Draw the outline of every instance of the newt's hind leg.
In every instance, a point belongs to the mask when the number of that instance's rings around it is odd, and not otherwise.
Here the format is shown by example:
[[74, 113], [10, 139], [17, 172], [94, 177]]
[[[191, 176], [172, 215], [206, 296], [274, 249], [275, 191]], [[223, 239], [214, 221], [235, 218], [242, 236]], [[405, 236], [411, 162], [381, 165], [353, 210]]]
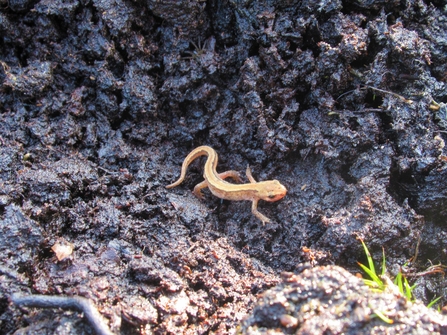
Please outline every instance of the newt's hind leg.
[[237, 182], [239, 183], [243, 183], [242, 179], [241, 179], [240, 175], [237, 171], [231, 170], [217, 174], [222, 179], [231, 178]]
[[195, 186], [193, 192], [195, 196], [201, 199], [204, 199], [203, 193], [200, 191], [203, 189], [207, 187], [208, 187], [208, 185], [206, 181], [203, 181]]
[[[238, 172], [233, 170], [229, 170], [222, 173], [219, 173], [218, 176], [222, 179], [224, 179], [231, 178], [237, 182], [242, 183], [243, 183], [239, 173]], [[201, 191], [203, 189], [209, 186], [208, 185], [205, 179], [204, 181], [200, 183], [195, 186], [193, 192], [195, 196], [201, 199], [203, 199], [203, 195]]]

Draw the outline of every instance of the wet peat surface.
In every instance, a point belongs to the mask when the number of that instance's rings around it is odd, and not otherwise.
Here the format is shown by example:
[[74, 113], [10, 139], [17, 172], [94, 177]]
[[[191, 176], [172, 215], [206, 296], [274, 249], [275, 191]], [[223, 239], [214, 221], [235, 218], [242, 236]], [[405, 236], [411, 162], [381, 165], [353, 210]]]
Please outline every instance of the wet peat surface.
[[[14, 303], [12, 294], [87, 298], [98, 311], [110, 332], [117, 334], [277, 334], [439, 334], [447, 332], [447, 317], [424, 305], [447, 292], [442, 264], [447, 264], [447, 40], [447, 3], [443, 1], [351, 1], [137, 0], [0, 0], [0, 334], [93, 334], [95, 328], [81, 309], [25, 307]], [[179, 178], [181, 164], [191, 149], [208, 144], [219, 153], [218, 171], [235, 170], [243, 174], [248, 164], [256, 181], [277, 179], [289, 189], [286, 197], [276, 203], [259, 202], [258, 210], [273, 221], [264, 225], [251, 212], [251, 202], [221, 200], [205, 190], [205, 200], [196, 199], [191, 191], [203, 178], [204, 157], [192, 163], [184, 183], [170, 190], [164, 187]], [[378, 266], [384, 249], [390, 279], [404, 271], [419, 301], [412, 304], [392, 288], [381, 294], [369, 290], [354, 275], [366, 260], [359, 238], [366, 242]]]

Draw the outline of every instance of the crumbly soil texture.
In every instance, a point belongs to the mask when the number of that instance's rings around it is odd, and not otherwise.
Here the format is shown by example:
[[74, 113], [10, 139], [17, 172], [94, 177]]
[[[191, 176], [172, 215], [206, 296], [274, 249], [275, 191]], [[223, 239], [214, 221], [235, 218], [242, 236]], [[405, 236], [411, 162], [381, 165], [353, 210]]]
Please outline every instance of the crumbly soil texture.
[[[384, 250], [389, 278], [404, 270], [416, 296], [426, 304], [447, 291], [442, 265], [447, 263], [447, 44], [447, 2], [443, 0], [372, 1], [310, 0], [0, 0], [0, 334], [93, 334], [93, 328], [78, 310], [18, 307], [9, 299], [13, 293], [84, 297], [92, 301], [114, 334], [227, 334], [251, 331], [249, 317], [262, 292], [281, 289], [281, 272], [299, 273], [305, 268], [339, 265], [353, 273], [360, 272], [356, 261], [367, 262], [359, 238], [366, 242], [378, 266]], [[248, 164], [256, 181], [277, 179], [289, 189], [285, 199], [272, 203], [260, 201], [258, 210], [273, 221], [264, 225], [252, 214], [250, 202], [220, 200], [205, 190], [205, 200], [196, 199], [190, 190], [203, 179], [204, 157], [191, 164], [185, 181], [173, 190], [164, 188], [179, 177], [182, 161], [193, 148], [208, 144], [219, 153], [218, 171], [235, 170], [243, 174]], [[258, 325], [284, 332], [298, 332], [307, 319], [303, 308], [294, 319], [269, 317], [270, 313], [252, 315]], [[371, 326], [368, 320], [378, 320], [373, 308], [370, 317], [359, 323], [354, 333], [385, 333]], [[414, 327], [434, 321], [413, 310]], [[342, 317], [348, 325], [357, 316], [354, 309]], [[389, 333], [403, 333], [379, 318]], [[346, 331], [342, 324], [325, 332], [331, 334]]]

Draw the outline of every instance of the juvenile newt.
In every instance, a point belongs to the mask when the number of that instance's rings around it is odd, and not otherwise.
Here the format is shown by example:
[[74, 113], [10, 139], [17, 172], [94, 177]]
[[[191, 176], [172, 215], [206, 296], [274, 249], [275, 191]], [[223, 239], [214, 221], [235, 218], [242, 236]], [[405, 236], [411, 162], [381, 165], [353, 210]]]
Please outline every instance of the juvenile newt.
[[252, 175], [250, 168], [246, 168], [246, 175], [251, 183], [239, 184], [232, 184], [223, 179], [230, 178], [242, 183], [239, 172], [232, 170], [221, 173], [216, 172], [216, 168], [218, 161], [218, 156], [215, 150], [208, 146], [200, 146], [189, 153], [183, 162], [179, 179], [175, 182], [167, 186], [168, 189], [175, 187], [182, 183], [185, 177], [188, 166], [197, 158], [201, 156], [208, 156], [203, 172], [204, 181], [196, 185], [193, 192], [197, 197], [203, 199], [202, 189], [208, 187], [213, 194], [221, 199], [232, 200], [247, 200], [252, 201], [252, 213], [265, 224], [270, 222], [270, 219], [260, 213], [257, 209], [258, 201], [261, 199], [270, 202], [274, 202], [283, 198], [287, 194], [287, 190], [278, 180], [271, 180], [256, 182]]

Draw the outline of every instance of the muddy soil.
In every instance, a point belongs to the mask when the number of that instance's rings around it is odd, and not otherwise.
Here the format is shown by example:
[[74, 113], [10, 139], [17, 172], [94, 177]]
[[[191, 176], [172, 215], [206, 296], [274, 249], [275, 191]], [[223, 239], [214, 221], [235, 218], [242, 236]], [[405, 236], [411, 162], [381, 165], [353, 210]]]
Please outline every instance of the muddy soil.
[[[259, 323], [258, 312], [271, 292], [289, 289], [280, 275], [283, 271], [299, 273], [313, 267], [351, 281], [350, 274], [324, 266], [339, 265], [353, 273], [360, 272], [356, 261], [367, 262], [359, 238], [364, 240], [379, 264], [384, 250], [391, 279], [402, 269], [415, 287], [414, 294], [425, 304], [447, 292], [441, 264], [447, 264], [447, 86], [447, 1], [409, 1], [183, 0], [164, 1], [148, 0], [0, 0], [0, 334], [92, 334], [93, 328], [80, 311], [18, 307], [10, 299], [12, 293], [86, 297], [92, 301], [114, 334], [227, 334], [255, 325], [285, 333], [319, 329], [286, 317]], [[205, 190], [205, 200], [196, 199], [190, 191], [203, 179], [204, 157], [190, 165], [185, 183], [171, 190], [164, 187], [179, 178], [181, 164], [191, 149], [208, 144], [219, 153], [218, 171], [235, 170], [243, 175], [248, 164], [256, 181], [276, 179], [289, 189], [285, 198], [275, 203], [260, 201], [258, 210], [273, 221], [264, 225], [252, 214], [250, 202], [221, 200]], [[437, 321], [433, 333], [447, 331], [447, 318], [423, 307], [408, 308], [414, 318], [409, 328], [390, 327], [389, 333], [402, 334]], [[378, 319], [349, 312], [343, 319], [347, 326], [355, 316], [367, 324]], [[380, 333], [387, 324], [354, 329], [359, 333]], [[299, 279], [313, 283], [321, 277], [303, 274]], [[345, 331], [342, 325], [326, 328], [331, 334]], [[301, 313], [290, 318], [307, 320]], [[355, 294], [368, 294], [356, 287]]]

